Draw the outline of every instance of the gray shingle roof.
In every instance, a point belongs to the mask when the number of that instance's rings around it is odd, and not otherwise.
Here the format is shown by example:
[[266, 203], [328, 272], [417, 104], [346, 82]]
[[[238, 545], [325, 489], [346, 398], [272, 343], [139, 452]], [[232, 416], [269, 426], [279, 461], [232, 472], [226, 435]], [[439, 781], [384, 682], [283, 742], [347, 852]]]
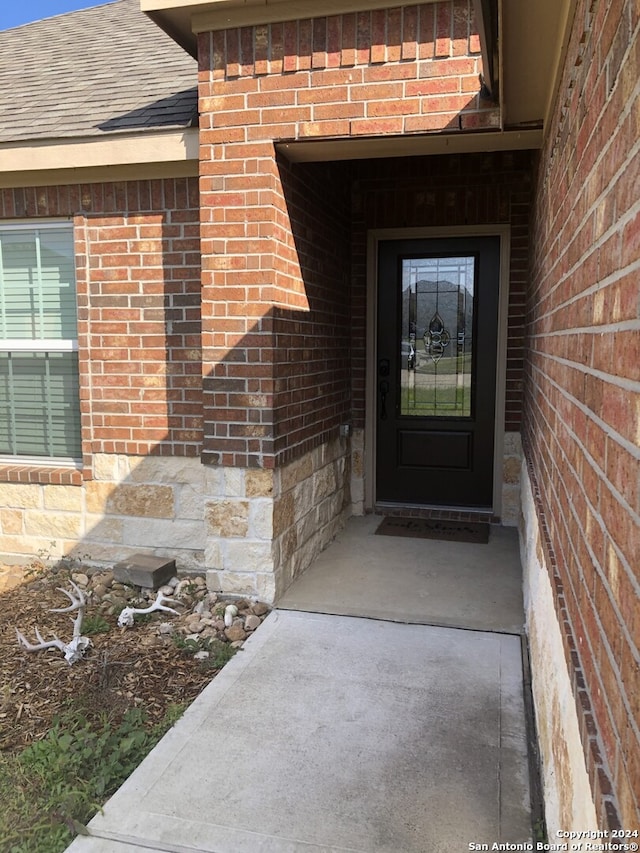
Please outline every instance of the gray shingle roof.
[[0, 32], [0, 142], [68, 138], [128, 131], [190, 126], [197, 117], [197, 63], [140, 11], [139, 0], [116, 0], [94, 8], [68, 13]]

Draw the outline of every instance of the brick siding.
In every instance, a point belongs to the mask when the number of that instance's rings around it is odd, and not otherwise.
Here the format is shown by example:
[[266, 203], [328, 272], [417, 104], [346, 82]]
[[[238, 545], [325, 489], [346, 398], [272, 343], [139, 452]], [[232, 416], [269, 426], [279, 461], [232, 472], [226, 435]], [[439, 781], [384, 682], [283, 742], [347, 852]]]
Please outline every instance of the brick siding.
[[[199, 217], [197, 180], [185, 178], [23, 189], [0, 189], [0, 216], [4, 219], [73, 218], [75, 235], [83, 453], [85, 460], [84, 477], [90, 476], [93, 453], [145, 454], [198, 456], [202, 439]], [[6, 472], [8, 481], [34, 482], [34, 469], [19, 471], [15, 465]], [[58, 471], [48, 471], [46, 482], [68, 482]]]
[[533, 264], [528, 304], [529, 354], [526, 366], [526, 453], [538, 499], [538, 516], [546, 536], [546, 556], [564, 635], [566, 658], [573, 677], [576, 703], [597, 811], [602, 825], [637, 828], [640, 823], [640, 579], [638, 561], [640, 553], [640, 352], [638, 284], [640, 269], [640, 128], [639, 124], [640, 14], [638, 3], [579, 0], [555, 113], [539, 163], [531, 240]]
[[201, 136], [204, 145], [256, 140], [419, 133], [447, 128], [474, 129], [499, 126], [499, 109], [479, 100], [480, 46], [470, 0], [445, 2], [347, 14], [206, 33], [199, 36]]
[[[277, 140], [380, 134], [400, 135], [434, 129], [495, 126], [497, 108], [479, 101], [480, 52], [470, 0], [448, 2], [203, 33], [199, 37], [200, 150], [202, 215], [205, 462], [225, 465], [275, 467], [336, 436], [339, 423], [349, 417], [349, 382], [364, 383], [363, 340], [355, 340], [366, 314], [360, 293], [351, 304], [354, 327], [349, 328], [349, 188], [354, 172], [348, 164], [295, 166], [277, 158], [274, 144]], [[355, 373], [348, 375], [350, 350]]]

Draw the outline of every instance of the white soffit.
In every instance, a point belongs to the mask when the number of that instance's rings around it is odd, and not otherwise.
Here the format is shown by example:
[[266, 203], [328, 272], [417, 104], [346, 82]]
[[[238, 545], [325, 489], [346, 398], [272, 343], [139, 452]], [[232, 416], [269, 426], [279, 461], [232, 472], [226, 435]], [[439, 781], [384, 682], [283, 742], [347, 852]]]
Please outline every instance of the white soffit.
[[545, 121], [548, 117], [557, 83], [556, 79], [562, 66], [568, 33], [575, 7], [575, 0], [501, 0], [501, 54], [502, 58], [501, 83], [504, 121], [506, 126]]
[[311, 140], [276, 142], [276, 149], [292, 162], [308, 162], [414, 156], [533, 149], [541, 148], [543, 133], [541, 128], [503, 131], [496, 131], [450, 134], [436, 134], [393, 137], [376, 137], [352, 139]]

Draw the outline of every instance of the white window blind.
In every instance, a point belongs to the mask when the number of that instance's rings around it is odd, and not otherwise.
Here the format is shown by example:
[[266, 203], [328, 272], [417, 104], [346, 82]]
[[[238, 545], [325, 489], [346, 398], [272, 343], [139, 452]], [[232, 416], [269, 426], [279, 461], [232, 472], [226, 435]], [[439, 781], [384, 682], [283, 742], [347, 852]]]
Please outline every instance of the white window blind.
[[81, 457], [75, 270], [72, 226], [59, 224], [0, 225], [0, 456], [73, 461]]

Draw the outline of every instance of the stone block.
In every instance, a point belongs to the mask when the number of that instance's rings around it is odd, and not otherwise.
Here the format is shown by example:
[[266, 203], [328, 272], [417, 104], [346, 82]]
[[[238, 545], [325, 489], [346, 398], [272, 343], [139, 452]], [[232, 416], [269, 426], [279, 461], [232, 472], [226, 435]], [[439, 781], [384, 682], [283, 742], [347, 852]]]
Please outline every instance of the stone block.
[[298, 548], [298, 534], [296, 526], [292, 526], [281, 536], [279, 541], [281, 557], [281, 560], [286, 561], [290, 559]]
[[221, 572], [215, 570], [207, 569], [206, 575], [206, 579], [207, 589], [211, 592], [215, 592], [217, 593], [222, 591], [221, 581], [220, 578]]
[[522, 463], [519, 457], [506, 457], [503, 462], [503, 482], [506, 484], [515, 484], [519, 483]]
[[105, 513], [107, 504], [109, 497], [117, 487], [116, 483], [110, 482], [88, 481], [84, 486], [86, 506], [86, 512], [103, 515]]
[[69, 539], [76, 540], [82, 535], [82, 521], [79, 514], [55, 512], [48, 512], [36, 510], [28, 510], [25, 514], [25, 533], [32, 536]]
[[225, 544], [225, 570], [236, 572], [268, 572], [274, 570], [273, 546], [271, 542], [253, 542], [230, 540]]
[[315, 477], [306, 480], [298, 484], [293, 492], [294, 512], [294, 522], [298, 523], [302, 517], [306, 515], [314, 505], [314, 487]]
[[204, 559], [207, 570], [218, 570], [223, 568], [224, 561], [221, 543], [217, 540], [209, 539], [206, 544], [204, 552]]
[[504, 526], [518, 526], [520, 515], [520, 488], [517, 486], [503, 486], [502, 493], [501, 522]]
[[131, 465], [128, 457], [114, 454], [95, 454], [93, 457], [93, 475], [95, 479], [101, 481], [120, 482], [128, 477]]
[[207, 524], [207, 531], [209, 535], [225, 537], [245, 537], [248, 531], [249, 521], [249, 502], [233, 500], [208, 501], [205, 507], [205, 516]]
[[137, 553], [129, 558], [118, 563], [113, 567], [114, 577], [117, 581], [147, 588], [157, 589], [167, 583], [176, 573], [176, 564], [175, 559], [169, 559], [141, 553]]
[[273, 510], [273, 535], [278, 536], [293, 525], [295, 517], [295, 506], [293, 494], [288, 492], [275, 500]]
[[44, 508], [80, 512], [82, 509], [83, 489], [75, 486], [57, 485], [46, 485], [43, 487], [44, 497]]
[[233, 595], [254, 596], [257, 594], [255, 573], [245, 573], [239, 572], [225, 571], [218, 573], [218, 579], [220, 586], [220, 591], [226, 594]]
[[249, 513], [249, 534], [252, 538], [265, 539], [271, 540], [273, 533], [273, 501], [257, 499], [250, 502]]
[[178, 518], [203, 520], [204, 516], [204, 495], [202, 489], [189, 485], [184, 485], [179, 488], [176, 514]]
[[244, 469], [226, 468], [224, 471], [224, 495], [227, 497], [245, 497], [245, 473]]
[[324, 498], [334, 493], [337, 489], [336, 473], [333, 463], [326, 466], [318, 472], [314, 478], [314, 500], [317, 504]]
[[142, 525], [138, 519], [128, 518], [123, 521], [123, 543], [136, 548], [149, 548], [155, 550], [161, 548], [167, 549], [172, 553], [176, 553], [183, 549], [189, 552], [203, 550], [205, 543], [204, 523], [200, 521], [188, 520], [181, 520], [175, 521], [169, 520], [149, 519]]
[[0, 509], [0, 528], [3, 534], [7, 534], [20, 535], [23, 531], [24, 514], [21, 510], [15, 509]]
[[522, 455], [522, 445], [521, 434], [518, 432], [505, 432], [504, 439], [503, 452], [505, 456], [515, 455], [519, 457]]
[[313, 474], [313, 461], [310, 453], [307, 455], [291, 463], [284, 468], [281, 473], [281, 487], [283, 492], [286, 492], [293, 488], [299, 483], [308, 478]]
[[204, 466], [204, 488], [205, 494], [211, 497], [222, 497], [224, 492], [224, 469], [218, 467]]
[[274, 494], [274, 480], [273, 471], [261, 469], [247, 469], [245, 476], [245, 487], [246, 497], [268, 497]]
[[119, 484], [107, 499], [107, 513], [119, 515], [152, 518], [174, 518], [174, 492], [172, 487], [167, 485], [150, 485]]
[[13, 535], [4, 535], [0, 536], [0, 553], [8, 555], [26, 555], [26, 562], [32, 557], [41, 557], [43, 561], [48, 560], [50, 556], [61, 556], [61, 549], [59, 543], [48, 539], [21, 534], [17, 536]]
[[276, 595], [277, 579], [272, 572], [268, 574], [257, 574], [255, 581], [255, 589], [256, 595], [259, 600], [271, 605], [275, 603]]
[[107, 517], [100, 515], [87, 515], [85, 517], [86, 530], [84, 538], [89, 542], [121, 543], [123, 536], [123, 520], [115, 517]]
[[131, 482], [142, 483], [189, 484], [196, 486], [203, 486], [205, 478], [205, 469], [200, 460], [188, 457], [154, 456], [135, 457], [135, 464], [132, 464], [129, 478]]
[[35, 508], [40, 508], [43, 504], [42, 486], [36, 484], [28, 485], [8, 483], [0, 483], [0, 506], [7, 508], [16, 508], [20, 509]]

